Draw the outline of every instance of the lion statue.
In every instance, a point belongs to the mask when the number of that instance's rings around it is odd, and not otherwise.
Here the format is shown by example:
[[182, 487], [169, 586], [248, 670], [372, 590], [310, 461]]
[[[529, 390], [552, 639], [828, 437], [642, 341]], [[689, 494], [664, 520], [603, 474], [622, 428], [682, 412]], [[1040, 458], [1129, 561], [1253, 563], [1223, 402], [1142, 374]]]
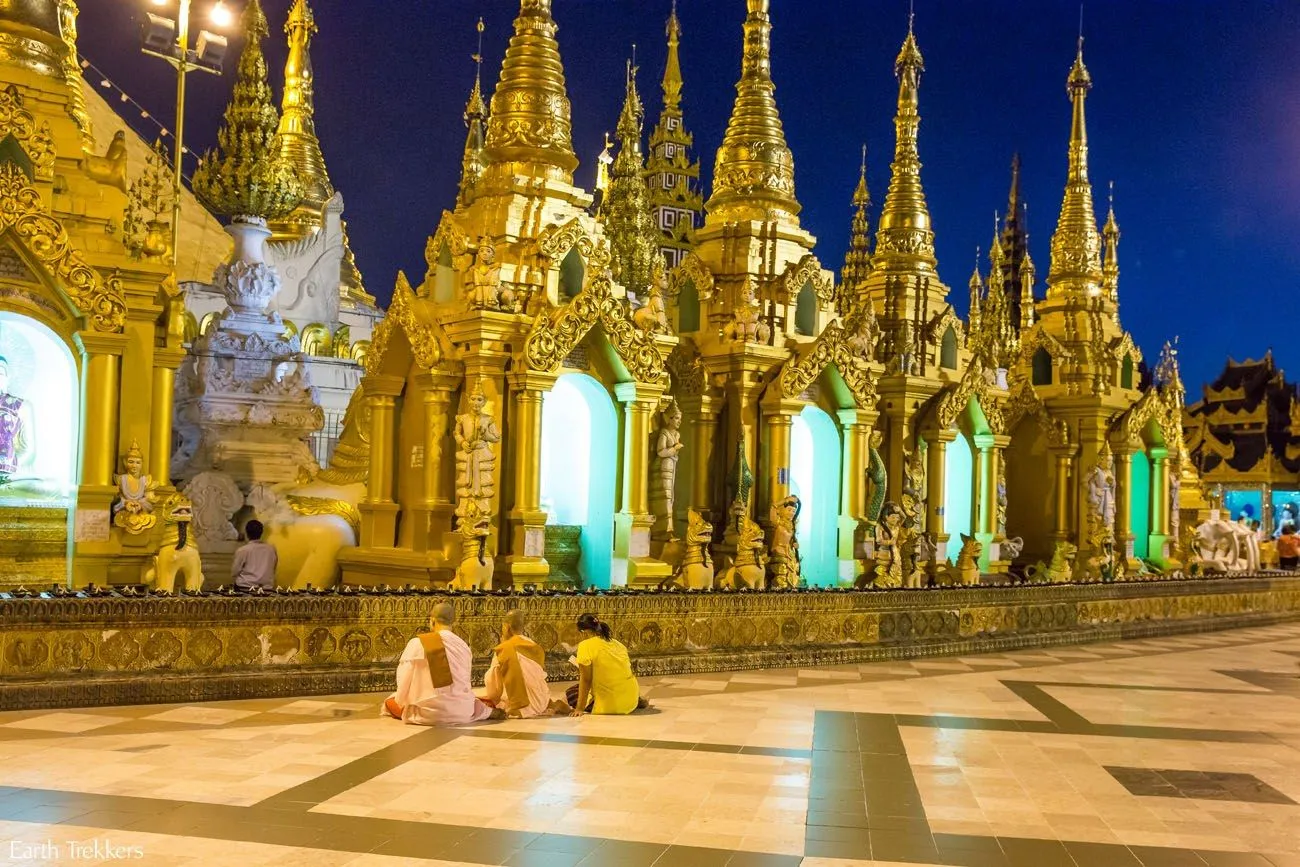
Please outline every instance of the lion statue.
[[976, 585], [980, 583], [980, 572], [979, 559], [983, 551], [983, 544], [972, 535], [964, 534], [960, 534], [962, 545], [955, 565], [956, 575], [959, 583], [965, 585]]
[[1050, 563], [1044, 564], [1041, 560], [1037, 563], [1026, 568], [1026, 577], [1030, 582], [1039, 583], [1063, 583], [1071, 580], [1074, 569], [1074, 560], [1078, 550], [1077, 546], [1066, 540], [1058, 540], [1055, 545]]
[[162, 503], [163, 531], [161, 546], [145, 576], [145, 583], [162, 592], [175, 592], [177, 574], [182, 576], [182, 591], [187, 592], [201, 591], [204, 581], [199, 549], [189, 532], [192, 515], [192, 503], [183, 494], [173, 493]]
[[766, 562], [764, 532], [762, 528], [748, 517], [742, 517], [737, 544], [737, 552], [733, 565], [726, 571], [719, 585], [731, 589], [737, 589], [761, 587], [765, 577], [765, 568]]
[[462, 590], [491, 589], [494, 566], [494, 558], [486, 550], [491, 531], [490, 516], [478, 507], [476, 500], [471, 498], [463, 501], [463, 513], [458, 519], [457, 531], [462, 538], [462, 559], [451, 585], [453, 589]]

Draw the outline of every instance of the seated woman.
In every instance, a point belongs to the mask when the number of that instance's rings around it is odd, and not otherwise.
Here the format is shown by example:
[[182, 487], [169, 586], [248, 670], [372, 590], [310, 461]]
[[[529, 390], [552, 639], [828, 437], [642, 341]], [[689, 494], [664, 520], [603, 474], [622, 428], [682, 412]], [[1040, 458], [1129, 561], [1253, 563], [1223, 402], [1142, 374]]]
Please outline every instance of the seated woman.
[[579, 717], [588, 711], [597, 714], [627, 714], [639, 708], [649, 707], [648, 701], [640, 698], [637, 680], [632, 672], [627, 649], [621, 642], [613, 639], [609, 625], [602, 622], [592, 613], [583, 613], [576, 622], [581, 640], [578, 646], [575, 660], [579, 670], [579, 683], [576, 689], [576, 701], [573, 697], [574, 688], [569, 691], [573, 717]]

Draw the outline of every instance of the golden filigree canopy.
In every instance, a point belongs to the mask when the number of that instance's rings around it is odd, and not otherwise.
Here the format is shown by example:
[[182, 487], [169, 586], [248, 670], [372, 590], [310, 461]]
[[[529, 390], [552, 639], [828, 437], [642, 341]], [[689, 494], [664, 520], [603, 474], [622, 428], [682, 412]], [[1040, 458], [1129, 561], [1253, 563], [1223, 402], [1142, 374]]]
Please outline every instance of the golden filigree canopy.
[[550, 0], [521, 0], [519, 13], [514, 23], [515, 32], [508, 45], [499, 81], [491, 100], [491, 110], [487, 130], [485, 154], [489, 165], [500, 165], [505, 175], [511, 176], [522, 173], [554, 176], [566, 183], [572, 183], [572, 175], [578, 164], [571, 140], [570, 106], [556, 33], [558, 28], [552, 16]]
[[653, 218], [647, 186], [644, 179], [645, 167], [640, 146], [643, 112], [642, 104], [635, 83], [636, 69], [628, 62], [625, 101], [616, 129], [619, 141], [619, 151], [611, 166], [608, 190], [601, 207], [609, 240], [614, 275], [625, 288], [639, 295], [644, 294], [651, 284], [656, 267], [662, 270], [663, 260], [659, 248], [660, 235]]
[[716, 155], [713, 193], [706, 205], [708, 211], [725, 219], [763, 219], [783, 217], [795, 222], [801, 207], [795, 196], [793, 156], [786, 142], [775, 98], [775, 86], [771, 76], [769, 0], [747, 0], [748, 15], [745, 22], [741, 77], [736, 86], [737, 95], [723, 142]]
[[1067, 182], [1058, 224], [1052, 239], [1048, 283], [1050, 296], [1075, 295], [1094, 297], [1101, 294], [1102, 273], [1100, 256], [1101, 242], [1097, 227], [1090, 180], [1088, 174], [1088, 153], [1085, 108], [1086, 94], [1093, 84], [1083, 60], [1083, 41], [1080, 37], [1076, 57], [1067, 80], [1067, 91], [1072, 103], [1072, 121]]
[[245, 35], [245, 45], [240, 58], [233, 95], [224, 115], [224, 122], [218, 133], [219, 150], [209, 151], [201, 158], [192, 178], [193, 191], [212, 211], [232, 217], [276, 219], [290, 214], [302, 199], [302, 185], [293, 166], [283, 158], [277, 132], [278, 114], [273, 103], [266, 62], [260, 43], [270, 31], [259, 0], [250, 0], [241, 18]]
[[920, 77], [924, 69], [924, 61], [910, 24], [895, 64], [895, 73], [900, 85], [895, 119], [896, 141], [889, 186], [878, 225], [876, 255], [886, 265], [895, 263], [915, 265], [932, 270], [935, 264], [934, 239], [930, 217], [920, 177], [921, 165], [917, 143], [920, 121], [918, 109]]

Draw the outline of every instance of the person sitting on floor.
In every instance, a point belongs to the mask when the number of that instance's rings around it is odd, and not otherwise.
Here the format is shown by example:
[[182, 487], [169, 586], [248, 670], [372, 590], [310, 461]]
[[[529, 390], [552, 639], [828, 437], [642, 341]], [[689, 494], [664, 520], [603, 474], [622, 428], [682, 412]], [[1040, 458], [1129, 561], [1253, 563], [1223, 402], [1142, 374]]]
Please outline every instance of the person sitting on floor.
[[472, 653], [466, 642], [450, 630], [456, 618], [452, 604], [444, 602], [433, 607], [430, 620], [431, 630], [410, 639], [400, 659], [396, 674], [397, 690], [384, 701], [383, 712], [408, 724], [435, 726], [452, 726], [506, 717], [504, 711], [496, 710], [476, 698], [470, 687]]
[[574, 660], [579, 670], [579, 684], [568, 691], [570, 704], [573, 708], [570, 715], [577, 718], [589, 711], [596, 714], [628, 714], [637, 709], [649, 707], [649, 702], [640, 698], [638, 683], [632, 671], [627, 649], [622, 643], [612, 638], [610, 627], [591, 613], [584, 613], [577, 619], [577, 628], [581, 639]]
[[508, 612], [501, 633], [501, 643], [494, 648], [494, 654], [485, 678], [485, 688], [478, 694], [485, 703], [504, 710], [509, 718], [530, 718], [550, 715], [555, 712], [569, 710], [567, 703], [560, 701], [551, 701], [544, 664], [545, 652], [541, 647], [525, 635], [525, 620], [522, 612], [517, 609]]
[[1296, 531], [1295, 524], [1288, 524], [1283, 527], [1276, 544], [1279, 565], [1281, 569], [1290, 570], [1295, 570], [1300, 563], [1300, 535]]
[[235, 587], [242, 590], [251, 590], [258, 588], [268, 591], [274, 590], [276, 573], [278, 565], [278, 556], [275, 547], [261, 540], [265, 527], [256, 519], [247, 521], [244, 530], [248, 542], [237, 549], [232, 562], [232, 577]]

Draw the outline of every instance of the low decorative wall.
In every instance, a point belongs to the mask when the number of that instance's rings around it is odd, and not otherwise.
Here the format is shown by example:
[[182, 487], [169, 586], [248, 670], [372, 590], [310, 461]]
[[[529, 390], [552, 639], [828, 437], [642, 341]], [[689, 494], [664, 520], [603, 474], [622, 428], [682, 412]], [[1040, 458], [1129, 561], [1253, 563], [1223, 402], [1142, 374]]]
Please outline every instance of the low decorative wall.
[[471, 643], [480, 677], [506, 611], [517, 606], [528, 614], [531, 636], [546, 649], [548, 669], [554, 677], [571, 679], [574, 670], [566, 662], [577, 640], [574, 622], [581, 612], [592, 611], [612, 625], [616, 636], [630, 648], [638, 674], [655, 675], [798, 665], [822, 665], [1066, 644], [1267, 624], [1300, 618], [1300, 579], [1279, 574], [1110, 584], [953, 588], [928, 590], [731, 593], [613, 593], [589, 595], [348, 594], [265, 596], [34, 598], [0, 599], [0, 710], [378, 691], [392, 686], [395, 662], [409, 638], [421, 629], [433, 604], [448, 599], [458, 607], [457, 631]]

